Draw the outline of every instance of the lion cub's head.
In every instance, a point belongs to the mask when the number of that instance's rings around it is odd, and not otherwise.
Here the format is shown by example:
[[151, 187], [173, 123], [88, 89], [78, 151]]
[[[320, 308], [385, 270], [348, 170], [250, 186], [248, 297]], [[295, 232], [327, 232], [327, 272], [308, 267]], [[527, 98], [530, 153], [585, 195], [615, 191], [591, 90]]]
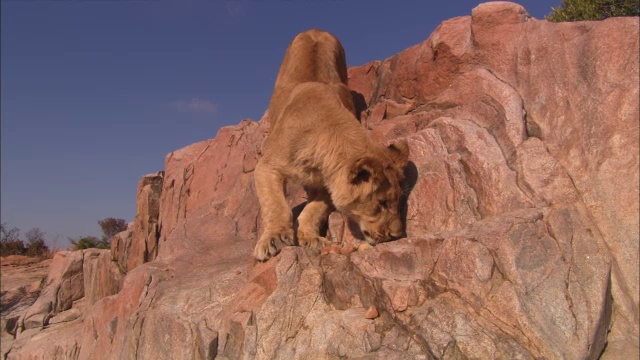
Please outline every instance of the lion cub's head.
[[400, 237], [404, 232], [400, 211], [400, 201], [403, 194], [403, 189], [401, 183], [404, 178], [404, 169], [408, 162], [409, 149], [406, 141], [402, 140], [385, 148], [380, 148], [377, 154], [356, 159], [350, 166], [347, 178], [347, 192], [341, 192], [340, 199], [334, 199], [334, 203], [337, 209], [357, 223], [368, 243], [374, 244]]

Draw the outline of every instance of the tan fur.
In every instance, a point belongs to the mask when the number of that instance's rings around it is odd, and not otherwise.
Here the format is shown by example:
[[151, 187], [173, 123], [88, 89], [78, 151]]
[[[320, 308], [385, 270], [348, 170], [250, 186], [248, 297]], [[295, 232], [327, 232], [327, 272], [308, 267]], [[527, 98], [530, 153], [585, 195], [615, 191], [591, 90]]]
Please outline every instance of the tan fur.
[[[269, 108], [271, 129], [255, 171], [255, 183], [260, 204], [264, 230], [253, 253], [258, 260], [265, 260], [277, 253], [277, 242], [293, 245], [296, 238], [299, 245], [318, 249], [327, 245], [328, 241], [319, 235], [320, 229], [335, 208], [359, 224], [368, 242], [372, 244], [401, 236], [403, 229], [399, 213], [402, 173], [408, 157], [408, 145], [403, 141], [387, 148], [374, 144], [356, 119], [352, 97], [347, 85], [347, 73], [344, 51], [339, 41], [331, 34], [318, 30], [309, 30], [296, 36], [289, 46], [277, 77]], [[287, 178], [303, 184], [308, 194], [308, 202], [299, 217], [297, 233], [294, 237], [291, 212], [285, 198], [284, 189]]]

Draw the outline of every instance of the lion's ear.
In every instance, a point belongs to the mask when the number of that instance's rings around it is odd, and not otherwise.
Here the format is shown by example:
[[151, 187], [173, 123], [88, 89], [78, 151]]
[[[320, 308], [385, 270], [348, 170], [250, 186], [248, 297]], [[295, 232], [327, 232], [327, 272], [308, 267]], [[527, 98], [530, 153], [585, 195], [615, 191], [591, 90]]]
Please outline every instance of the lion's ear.
[[406, 166], [408, 162], [409, 152], [409, 147], [406, 140], [404, 139], [399, 141], [388, 146], [389, 153], [391, 158], [394, 162], [394, 163], [398, 165], [402, 168]]
[[380, 173], [381, 169], [381, 164], [376, 159], [369, 157], [364, 157], [366, 158], [361, 158], [355, 161], [352, 166], [349, 175], [349, 181], [353, 184], [358, 184], [371, 181], [375, 177]]

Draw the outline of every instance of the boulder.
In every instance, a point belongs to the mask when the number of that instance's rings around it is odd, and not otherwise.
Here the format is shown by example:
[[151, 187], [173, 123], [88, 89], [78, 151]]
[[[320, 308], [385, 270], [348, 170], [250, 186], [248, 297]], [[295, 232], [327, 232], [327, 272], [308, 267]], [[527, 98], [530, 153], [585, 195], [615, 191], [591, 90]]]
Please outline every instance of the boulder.
[[57, 313], [70, 309], [73, 301], [80, 299], [84, 296], [83, 259], [83, 255], [81, 251], [60, 251], [55, 254], [42, 290], [38, 298], [22, 315], [19, 321], [18, 333], [33, 328], [40, 329], [47, 325], [50, 318]]
[[18, 329], [18, 322], [23, 312], [36, 301], [40, 293], [44, 281], [47, 275], [48, 268], [51, 260], [47, 260], [41, 261], [37, 259], [15, 255], [2, 257], [2, 269], [0, 273], [1, 280], [0, 283], [2, 289], [0, 299], [0, 357], [4, 358], [5, 354], [10, 350]]
[[[638, 18], [611, 18], [601, 22], [551, 23], [530, 18], [520, 5], [503, 2], [480, 4], [469, 17], [456, 18], [442, 23], [427, 42], [409, 49], [386, 61], [362, 66], [368, 72], [378, 74], [356, 82], [361, 94], [372, 94], [365, 118], [377, 125], [372, 132], [381, 139], [387, 136], [405, 136], [422, 128], [440, 127], [443, 116], [471, 120], [493, 135], [510, 168], [518, 166], [516, 174], [523, 190], [533, 194], [536, 207], [577, 201], [593, 224], [588, 230], [599, 233], [611, 257], [611, 291], [614, 298], [613, 324], [609, 337], [609, 352], [619, 348], [632, 349], [634, 357], [638, 350], [638, 237], [638, 91], [637, 80]], [[385, 113], [377, 110], [390, 104], [412, 102], [411, 116], [397, 117], [385, 124]], [[422, 206], [421, 211], [432, 213], [428, 221], [437, 221], [439, 213]], [[502, 192], [501, 185], [492, 181], [485, 184], [499, 187], [490, 191]], [[453, 211], [458, 217], [471, 211], [457, 208]], [[423, 226], [431, 231], [439, 227], [429, 222]], [[408, 61], [421, 52], [423, 61]], [[433, 196], [443, 196], [442, 192], [430, 187]], [[447, 179], [430, 173], [430, 180]], [[421, 177], [416, 191], [424, 191], [421, 184], [425, 179]], [[352, 69], [349, 74], [357, 75], [364, 70]], [[515, 96], [514, 101], [505, 102], [505, 96]], [[451, 209], [451, 204], [440, 202], [441, 207]], [[432, 89], [425, 89], [425, 80], [432, 84]], [[479, 149], [467, 149], [476, 157]], [[523, 120], [515, 121], [518, 110]], [[488, 191], [483, 188], [476, 196]]]
[[[133, 241], [133, 222], [128, 224], [127, 229], [117, 234], [111, 239], [110, 244], [110, 254], [111, 260], [115, 262], [121, 274], [125, 274], [128, 272], [127, 265], [128, 261], [129, 253], [131, 249]], [[140, 241], [145, 241], [145, 239], [140, 239]]]
[[107, 296], [113, 295], [118, 293], [121, 287], [124, 276], [120, 271], [116, 262], [112, 261], [110, 251], [108, 250], [88, 249], [83, 251], [83, 269], [84, 305], [89, 308], [99, 300]]
[[165, 178], [161, 196], [159, 225], [161, 232], [158, 248], [159, 257], [170, 257], [174, 252], [185, 251], [184, 247], [189, 245], [182, 242], [169, 241], [173, 233], [178, 228], [177, 224], [197, 210], [205, 211], [213, 218], [223, 218], [225, 223], [233, 222], [239, 236], [252, 240], [256, 238], [258, 206], [256, 208], [253, 180], [253, 170], [259, 157], [262, 142], [266, 134], [267, 125], [244, 119], [239, 125], [225, 127], [219, 130], [215, 139], [200, 142], [170, 153], [165, 159]]

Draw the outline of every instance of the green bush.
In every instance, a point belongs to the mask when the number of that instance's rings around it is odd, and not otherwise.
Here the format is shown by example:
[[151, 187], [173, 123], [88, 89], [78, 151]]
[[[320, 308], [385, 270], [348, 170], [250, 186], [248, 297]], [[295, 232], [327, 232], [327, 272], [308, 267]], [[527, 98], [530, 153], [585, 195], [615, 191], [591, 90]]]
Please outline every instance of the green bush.
[[564, 0], [561, 6], [553, 9], [551, 13], [545, 17], [548, 20], [554, 22], [593, 20], [603, 20], [610, 17], [627, 16], [640, 16], [640, 3], [636, 0]]
[[100, 248], [104, 249], [109, 248], [109, 243], [101, 240], [93, 236], [87, 236], [76, 239], [69, 238], [70, 243], [71, 242], [73, 250], [79, 250], [91, 248]]

